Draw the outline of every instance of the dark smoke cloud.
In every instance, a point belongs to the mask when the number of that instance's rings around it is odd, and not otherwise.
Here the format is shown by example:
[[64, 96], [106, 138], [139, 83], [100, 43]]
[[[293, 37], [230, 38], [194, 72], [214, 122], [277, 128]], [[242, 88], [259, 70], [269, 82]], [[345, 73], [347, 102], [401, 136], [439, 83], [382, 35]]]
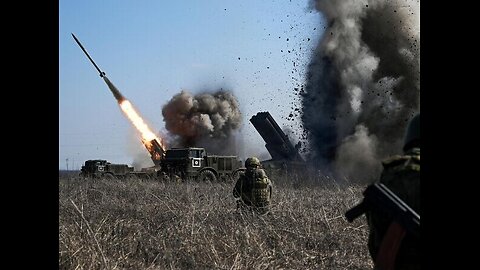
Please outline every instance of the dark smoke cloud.
[[325, 32], [316, 49], [309, 66], [305, 91], [302, 97], [303, 114], [302, 120], [309, 137], [310, 151], [318, 165], [341, 173], [352, 178], [365, 181], [370, 180], [365, 171], [379, 171], [380, 159], [395, 153], [401, 151], [404, 131], [409, 119], [420, 110], [420, 62], [419, 1], [401, 0], [340, 0], [312, 0], [310, 4], [324, 15], [327, 25]]
[[220, 90], [213, 93], [204, 93], [193, 95], [186, 91], [182, 91], [176, 95], [163, 107], [162, 112], [165, 123], [165, 128], [169, 131], [172, 136], [172, 146], [177, 147], [205, 147], [208, 152], [216, 154], [232, 154], [237, 153], [235, 136], [236, 132], [241, 125], [242, 117], [237, 99], [230, 91]]

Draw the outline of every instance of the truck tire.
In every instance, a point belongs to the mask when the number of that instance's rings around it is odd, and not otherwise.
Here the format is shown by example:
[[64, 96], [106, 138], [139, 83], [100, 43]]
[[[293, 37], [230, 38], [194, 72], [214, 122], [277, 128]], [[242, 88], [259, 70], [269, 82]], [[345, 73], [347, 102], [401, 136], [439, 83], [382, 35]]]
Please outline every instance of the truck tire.
[[208, 182], [206, 181], [213, 182], [217, 182], [217, 178], [214, 173], [210, 170], [203, 170], [197, 177], [197, 181], [202, 182]]
[[129, 180], [134, 181], [139, 179], [139, 177], [137, 175], [133, 174], [128, 174], [126, 178], [128, 179], [126, 180]]
[[113, 180], [117, 178], [113, 175], [114, 174], [109, 173], [107, 173], [103, 175], [103, 178], [109, 180]]

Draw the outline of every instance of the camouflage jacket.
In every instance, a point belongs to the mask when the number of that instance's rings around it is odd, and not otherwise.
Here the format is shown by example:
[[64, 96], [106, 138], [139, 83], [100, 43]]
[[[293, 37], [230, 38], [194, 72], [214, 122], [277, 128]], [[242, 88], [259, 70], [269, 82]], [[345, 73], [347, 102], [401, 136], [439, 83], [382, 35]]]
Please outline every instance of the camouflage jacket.
[[[384, 168], [379, 181], [384, 184], [396, 194], [401, 199], [421, 216], [420, 199], [420, 148], [414, 148], [402, 155], [397, 155], [383, 161]], [[396, 257], [395, 265], [395, 269], [420, 269], [420, 239], [408, 234], [407, 234], [403, 240]], [[377, 254], [384, 235], [390, 225], [392, 220], [381, 213], [373, 212], [367, 212], [366, 214], [369, 227], [369, 237], [368, 246], [371, 257], [375, 260]]]
[[233, 196], [236, 198], [241, 200], [246, 206], [263, 207], [268, 206], [270, 203], [273, 188], [270, 180], [263, 169], [257, 169], [249, 170], [240, 174], [240, 175], [233, 190]]

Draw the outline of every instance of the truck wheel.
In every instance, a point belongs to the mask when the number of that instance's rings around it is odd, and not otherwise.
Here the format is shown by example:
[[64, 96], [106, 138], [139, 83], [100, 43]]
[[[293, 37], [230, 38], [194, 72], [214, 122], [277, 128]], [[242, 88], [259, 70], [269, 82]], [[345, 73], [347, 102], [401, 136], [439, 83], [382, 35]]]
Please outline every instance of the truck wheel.
[[127, 180], [132, 180], [130, 181], [138, 180], [139, 179], [137, 175], [133, 174], [128, 174], [127, 176]]
[[208, 181], [211, 182], [216, 182], [217, 180], [217, 178], [213, 172], [209, 170], [205, 170], [200, 173], [197, 178], [197, 181], [204, 182]]
[[113, 174], [107, 173], [103, 175], [104, 180], [105, 179], [112, 180], [116, 179], [116, 178]]

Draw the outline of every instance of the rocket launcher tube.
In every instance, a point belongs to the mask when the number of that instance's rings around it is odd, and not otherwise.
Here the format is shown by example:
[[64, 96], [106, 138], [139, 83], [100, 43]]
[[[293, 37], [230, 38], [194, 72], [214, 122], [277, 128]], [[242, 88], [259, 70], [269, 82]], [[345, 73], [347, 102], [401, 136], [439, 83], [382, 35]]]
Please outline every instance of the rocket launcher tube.
[[164, 158], [165, 154], [165, 150], [156, 139], [150, 140], [152, 141], [143, 140], [143, 143], [147, 149], [151, 156], [151, 158], [155, 165], [160, 165], [161, 160]]

